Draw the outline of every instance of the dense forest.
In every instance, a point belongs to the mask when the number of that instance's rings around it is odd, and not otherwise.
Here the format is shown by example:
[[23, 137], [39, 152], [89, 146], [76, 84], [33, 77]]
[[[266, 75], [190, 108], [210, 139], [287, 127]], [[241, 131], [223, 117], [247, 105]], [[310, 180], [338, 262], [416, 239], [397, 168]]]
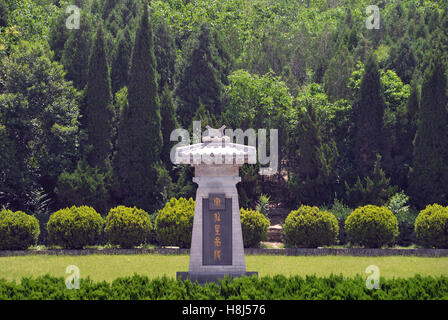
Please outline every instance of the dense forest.
[[[28, 212], [39, 216], [70, 205], [90, 205], [104, 215], [115, 205], [137, 206], [151, 213], [156, 211], [171, 197], [194, 196], [193, 169], [184, 165], [173, 165], [169, 159], [171, 130], [181, 127], [192, 130], [192, 120], [201, 120], [203, 127], [254, 128], [279, 129], [280, 168], [276, 176], [259, 176], [260, 165], [241, 167], [240, 206], [253, 207], [261, 195], [268, 195], [272, 201], [293, 209], [300, 204], [325, 206], [338, 201], [352, 207], [368, 204], [383, 205], [397, 192], [409, 195], [412, 206], [418, 210], [433, 202], [448, 206], [448, 6], [446, 1], [410, 0], [396, 1], [352, 0], [99, 0], [0, 0], [0, 206]], [[365, 9], [374, 4], [380, 11], [378, 28], [367, 28], [371, 14]], [[70, 5], [80, 7], [79, 26], [72, 28], [76, 13]]]

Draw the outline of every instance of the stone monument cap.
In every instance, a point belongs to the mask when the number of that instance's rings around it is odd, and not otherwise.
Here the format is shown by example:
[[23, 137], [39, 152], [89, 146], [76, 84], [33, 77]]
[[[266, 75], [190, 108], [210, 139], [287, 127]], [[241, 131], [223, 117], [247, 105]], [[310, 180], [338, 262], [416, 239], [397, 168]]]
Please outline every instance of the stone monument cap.
[[224, 135], [224, 130], [226, 127], [225, 125], [218, 129], [214, 129], [207, 125], [206, 135], [202, 139], [202, 143], [195, 144], [176, 148], [175, 155], [175, 164], [182, 164], [199, 165], [203, 164], [210, 165], [233, 164], [241, 165], [245, 163], [253, 164], [257, 164], [256, 155], [256, 148], [252, 146], [247, 146], [242, 144], [230, 143], [230, 137]]

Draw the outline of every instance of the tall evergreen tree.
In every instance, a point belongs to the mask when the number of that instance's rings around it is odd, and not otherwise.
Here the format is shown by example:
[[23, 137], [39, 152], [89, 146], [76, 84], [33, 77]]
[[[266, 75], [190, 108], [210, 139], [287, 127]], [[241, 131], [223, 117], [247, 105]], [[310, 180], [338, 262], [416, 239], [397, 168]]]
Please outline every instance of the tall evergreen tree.
[[89, 61], [89, 57], [92, 43], [92, 32], [91, 19], [87, 13], [81, 12], [80, 28], [78, 29], [69, 30], [70, 34], [65, 44], [61, 62], [64, 66], [67, 73], [66, 78], [72, 81], [75, 88], [79, 90], [83, 90], [87, 82]]
[[378, 153], [380, 153], [383, 147], [382, 138], [383, 118], [385, 105], [378, 67], [373, 53], [368, 59], [365, 68], [365, 72], [361, 81], [359, 95], [356, 103], [354, 107], [354, 144], [353, 157], [356, 170], [355, 176], [365, 177], [371, 174]]
[[114, 94], [119, 91], [123, 87], [128, 85], [129, 75], [130, 63], [132, 52], [132, 39], [130, 31], [127, 26], [124, 31], [119, 33], [117, 46], [114, 58], [111, 67], [111, 77], [112, 91]]
[[332, 191], [329, 185], [329, 178], [330, 172], [329, 167], [324, 156], [324, 152], [316, 120], [315, 112], [309, 105], [304, 111], [300, 112], [297, 127], [291, 127], [292, 131], [288, 134], [288, 145], [291, 153], [289, 157], [290, 161], [290, 167], [288, 183], [290, 194], [289, 198], [293, 205], [301, 204], [312, 205], [316, 205], [328, 202], [332, 195]]
[[170, 156], [171, 149], [176, 142], [171, 142], [170, 138], [172, 131], [179, 127], [177, 119], [176, 112], [171, 92], [168, 86], [165, 86], [160, 99], [161, 119], [161, 128], [163, 140], [163, 144], [161, 152], [161, 158], [167, 168], [171, 168], [172, 164]]
[[160, 191], [155, 183], [158, 178], [158, 165], [162, 144], [160, 109], [159, 104], [157, 90], [156, 62], [154, 54], [153, 36], [148, 17], [148, 10], [146, 6], [136, 35], [132, 58], [128, 91], [128, 103], [122, 113], [120, 121], [117, 145], [117, 151], [114, 162], [114, 168], [119, 188], [117, 195], [124, 205], [135, 206], [150, 211], [155, 209]]
[[157, 24], [155, 32], [155, 53], [157, 61], [157, 68], [159, 76], [158, 86], [159, 88], [159, 93], [163, 93], [162, 92], [167, 85], [170, 90], [174, 90], [174, 76], [175, 70], [176, 50], [174, 38], [163, 19]]
[[447, 79], [444, 66], [442, 62], [441, 53], [436, 51], [433, 56], [430, 66], [425, 73], [425, 78], [422, 86], [419, 118], [416, 135], [414, 143], [414, 155], [413, 168], [410, 175], [410, 189], [411, 201], [421, 209], [428, 204], [437, 203], [443, 205], [448, 205], [448, 115]]
[[218, 70], [218, 52], [214, 43], [214, 37], [208, 24], [204, 23], [196, 34], [191, 36], [185, 48], [185, 55], [179, 68], [178, 83], [175, 92], [178, 106], [177, 110], [182, 127], [188, 128], [192, 122], [194, 114], [199, 106], [199, 101], [201, 101], [209, 112], [214, 115], [219, 115], [222, 110], [221, 98], [223, 87], [222, 80]]
[[103, 168], [110, 158], [112, 147], [111, 138], [112, 140], [112, 123], [114, 115], [110, 85], [109, 69], [107, 63], [102, 24], [100, 21], [97, 28], [96, 38], [90, 58], [89, 65], [88, 80], [85, 95], [85, 101], [86, 105], [82, 108], [82, 113], [81, 117], [82, 127], [86, 129], [88, 138], [86, 143], [90, 146], [87, 151], [87, 158], [89, 165], [93, 167], [98, 166]]

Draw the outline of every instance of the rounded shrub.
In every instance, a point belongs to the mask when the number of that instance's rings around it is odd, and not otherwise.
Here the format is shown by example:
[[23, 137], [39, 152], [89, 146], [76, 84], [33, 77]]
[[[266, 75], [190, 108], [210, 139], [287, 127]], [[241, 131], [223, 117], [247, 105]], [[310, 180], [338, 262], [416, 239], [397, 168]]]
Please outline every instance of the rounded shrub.
[[372, 205], [368, 205], [355, 209], [347, 218], [345, 224], [346, 231], [349, 238], [352, 243], [371, 248], [378, 248], [384, 245], [388, 245], [392, 244], [399, 233], [398, 228], [398, 222], [396, 217], [391, 210], [385, 207], [381, 207]]
[[188, 200], [182, 197], [178, 199], [171, 198], [164, 208], [159, 211], [155, 221], [156, 234], [160, 244], [164, 246], [178, 246], [185, 249], [191, 245], [192, 232], [195, 206], [195, 201], [191, 198]]
[[152, 225], [149, 214], [145, 211], [141, 209], [122, 206], [118, 206], [110, 210], [106, 220], [106, 224], [105, 231], [111, 244], [117, 244], [124, 248], [130, 248], [142, 244], [148, 237], [152, 229]]
[[270, 225], [270, 220], [261, 213], [255, 210], [244, 209], [241, 207], [240, 212], [241, 223], [244, 247], [249, 248], [258, 247], [261, 241], [266, 240], [268, 235], [268, 229]]
[[448, 248], [448, 208], [437, 204], [429, 205], [420, 212], [415, 221], [415, 225], [414, 225], [417, 243], [425, 247]]
[[104, 221], [100, 214], [95, 211], [92, 207], [84, 206], [77, 207], [73, 206], [69, 208], [62, 209], [51, 215], [47, 224], [47, 228], [50, 242], [56, 245], [59, 245], [67, 249], [81, 249], [87, 245], [94, 245], [100, 236], [103, 228]]
[[287, 245], [295, 247], [317, 247], [325, 245], [330, 245], [335, 243], [339, 232], [339, 227], [338, 222], [334, 215], [327, 211], [322, 211], [317, 207], [312, 207], [303, 205], [295, 211], [290, 212], [283, 225], [283, 234], [285, 242]]
[[36, 218], [23, 212], [19, 211], [14, 212], [10, 210], [4, 209], [0, 211], [0, 250], [24, 250], [32, 245], [36, 244], [40, 231], [39, 223]]

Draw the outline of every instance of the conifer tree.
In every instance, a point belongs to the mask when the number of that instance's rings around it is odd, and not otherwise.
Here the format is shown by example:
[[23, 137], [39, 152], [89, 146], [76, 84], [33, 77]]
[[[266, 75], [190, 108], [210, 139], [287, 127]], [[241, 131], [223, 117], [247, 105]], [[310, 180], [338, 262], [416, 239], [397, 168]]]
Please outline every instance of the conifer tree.
[[329, 186], [329, 175], [330, 171], [323, 154], [323, 148], [316, 120], [315, 112], [311, 107], [307, 107], [305, 111], [301, 112], [297, 128], [292, 128], [293, 132], [290, 132], [288, 145], [292, 153], [289, 158], [291, 159], [289, 177], [288, 182], [290, 194], [290, 199], [293, 200], [294, 205], [299, 204], [314, 205], [327, 202], [332, 195], [331, 189]]
[[160, 191], [155, 183], [158, 178], [158, 165], [162, 144], [160, 110], [157, 92], [156, 62], [154, 54], [153, 36], [148, 17], [148, 10], [146, 5], [136, 35], [132, 58], [128, 90], [128, 102], [121, 115], [117, 143], [117, 151], [114, 161], [114, 169], [118, 184], [118, 196], [123, 204], [129, 206], [135, 206], [150, 211], [155, 209]]
[[410, 189], [411, 201], [420, 208], [424, 207], [428, 204], [437, 203], [441, 205], [448, 205], [448, 113], [447, 80], [441, 52], [437, 51], [433, 55], [429, 68], [426, 71], [421, 93], [421, 98], [417, 129], [414, 145], [414, 153], [413, 168], [410, 175]]
[[98, 25], [95, 42], [90, 57], [88, 79], [85, 95], [85, 101], [86, 105], [83, 108], [81, 117], [82, 127], [86, 129], [88, 138], [86, 143], [90, 146], [87, 152], [87, 159], [90, 166], [94, 167], [96, 166], [103, 167], [110, 158], [112, 146], [111, 140], [112, 138], [112, 123], [114, 115], [110, 85], [109, 68], [108, 70], [102, 25], [101, 21]]
[[377, 153], [381, 152], [383, 147], [382, 138], [383, 118], [385, 105], [378, 67], [374, 55], [370, 55], [367, 61], [364, 74], [360, 84], [360, 91], [354, 109], [354, 146], [353, 155], [356, 172], [355, 176], [365, 177], [369, 176], [373, 168]]
[[159, 76], [158, 86], [159, 88], [160, 95], [167, 85], [170, 91], [174, 89], [174, 77], [175, 69], [176, 51], [174, 39], [166, 23], [162, 20], [157, 24], [155, 32], [155, 53], [157, 61], [157, 68]]
[[132, 39], [130, 31], [127, 26], [124, 31], [119, 33], [115, 56], [112, 63], [111, 68], [111, 82], [113, 95], [123, 87], [128, 85], [129, 75], [130, 63], [132, 52]]
[[179, 127], [178, 123], [174, 104], [171, 91], [170, 91], [168, 86], [165, 86], [160, 99], [161, 119], [161, 128], [163, 140], [163, 144], [161, 154], [161, 158], [167, 168], [171, 168], [172, 164], [170, 156], [171, 149], [176, 142], [171, 142], [170, 138], [172, 131]]
[[87, 82], [89, 61], [89, 57], [92, 43], [92, 30], [90, 18], [86, 13], [82, 12], [79, 29], [70, 30], [70, 34], [65, 44], [61, 62], [64, 66], [67, 73], [65, 78], [72, 81], [75, 88], [79, 90], [83, 90]]
[[185, 56], [179, 68], [178, 83], [175, 92], [178, 106], [177, 111], [182, 126], [186, 128], [190, 126], [194, 115], [199, 105], [200, 100], [206, 108], [212, 115], [219, 116], [222, 110], [221, 98], [223, 87], [221, 75], [219, 74], [218, 61], [218, 52], [214, 43], [214, 37], [208, 24], [204, 23], [196, 34], [188, 41]]

